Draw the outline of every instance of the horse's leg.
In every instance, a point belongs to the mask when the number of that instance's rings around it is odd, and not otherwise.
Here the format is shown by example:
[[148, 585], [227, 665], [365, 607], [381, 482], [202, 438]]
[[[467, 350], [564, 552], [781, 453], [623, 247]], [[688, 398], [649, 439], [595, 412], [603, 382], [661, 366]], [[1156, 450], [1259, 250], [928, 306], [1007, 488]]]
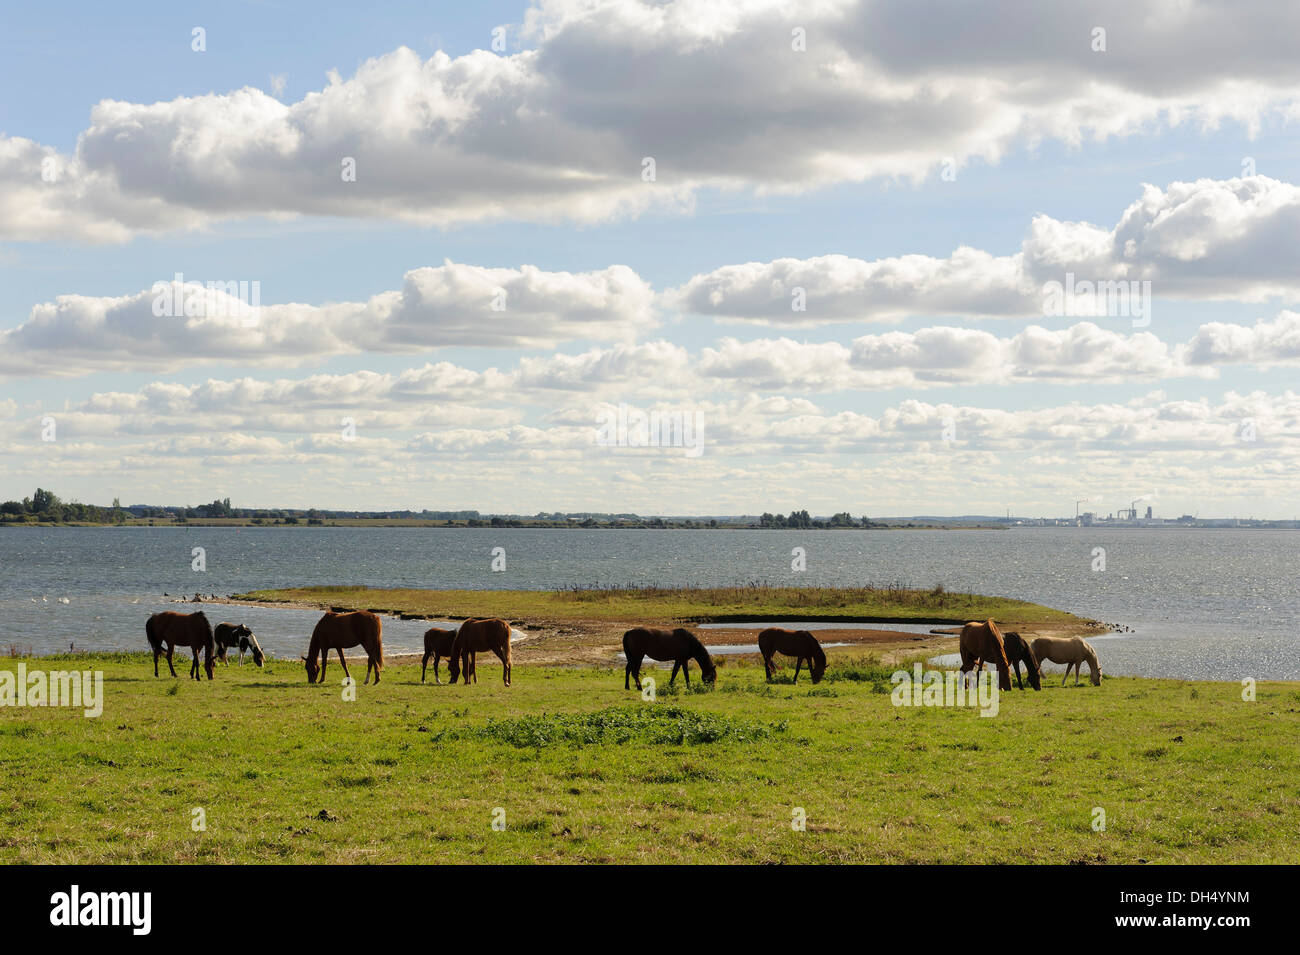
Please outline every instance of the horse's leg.
[[772, 662], [771, 657], [764, 653], [763, 657], [765, 672], [766, 682], [770, 683], [772, 679]]
[[796, 659], [796, 670], [794, 676], [793, 682], [797, 684], [799, 674], [802, 663], [802, 658], [797, 656]]
[[174, 645], [168, 644], [166, 652], [166, 657], [170, 672], [174, 678], [178, 676], [174, 668], [173, 661]]
[[675, 661], [671, 676], [670, 677], [670, 686], [675, 680], [675, 678], [681, 665], [680, 661]]
[[1014, 663], [1016, 679], [1016, 686], [1018, 690], [1024, 690], [1021, 681], [1020, 662], [1018, 658]]
[[200, 680], [199, 671], [199, 652], [197, 647], [192, 647], [193, 660], [191, 670], [191, 676], [196, 680]]
[[503, 683], [506, 687], [510, 685], [510, 680], [509, 665], [504, 651], [494, 647], [493, 651], [500, 660], [503, 667]]
[[[422, 670], [421, 683], [424, 684], [427, 670], [427, 666], [431, 653], [426, 651], [422, 659]], [[435, 664], [435, 674], [436, 672], [436, 662]]]
[[1081, 661], [1076, 661], [1074, 665], [1076, 680], [1076, 686], [1079, 685], [1080, 677]]
[[346, 680], [351, 680], [350, 673], [348, 669], [342, 647], [337, 647], [336, 650], [342, 667], [344, 671]]
[[[635, 681], [636, 689], [639, 691], [643, 688], [639, 676], [643, 656], [635, 654], [629, 657], [628, 666]], [[626, 688], [626, 677], [625, 679], [625, 690]]]
[[625, 660], [625, 690], [629, 690], [630, 688], [631, 666], [632, 668], [630, 656]]
[[158, 666], [160, 654], [160, 648], [154, 648], [153, 652], [153, 656], [155, 668], [155, 678], [159, 677], [159, 666]]

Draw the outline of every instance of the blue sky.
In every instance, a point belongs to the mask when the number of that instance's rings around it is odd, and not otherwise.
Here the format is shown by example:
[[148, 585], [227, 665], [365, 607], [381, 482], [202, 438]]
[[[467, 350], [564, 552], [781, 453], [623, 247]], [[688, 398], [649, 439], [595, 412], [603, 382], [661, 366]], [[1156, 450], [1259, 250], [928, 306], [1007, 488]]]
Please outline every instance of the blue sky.
[[[1294, 484], [1273, 472], [1293, 451], [1295, 359], [1261, 347], [1212, 367], [1128, 374], [1120, 366], [1076, 376], [1056, 365], [1010, 385], [973, 372], [935, 386], [934, 369], [953, 357], [918, 371], [920, 381], [807, 387], [797, 374], [745, 379], [735, 368], [668, 386], [664, 376], [694, 372], [703, 351], [728, 338], [772, 352], [766, 363], [791, 350], [779, 343], [843, 345], [893, 332], [922, 333], [934, 327], [973, 329], [1008, 339], [1032, 324], [1057, 331], [1078, 319], [1020, 314], [971, 315], [959, 298], [952, 310], [921, 306], [883, 318], [867, 311], [816, 325], [743, 314], [739, 323], [661, 296], [691, 281], [742, 264], [841, 255], [868, 263], [914, 254], [944, 260], [961, 245], [998, 257], [1015, 256], [1037, 216], [1113, 230], [1149, 184], [1228, 183], [1242, 178], [1247, 156], [1275, 194], [1300, 180], [1294, 77], [1252, 77], [1251, 45], [1225, 50], [1200, 85], [1163, 93], [1158, 50], [1106, 99], [1134, 112], [1123, 134], [1100, 135], [1081, 123], [1068, 143], [1058, 131], [1081, 94], [1067, 76], [1058, 83], [1059, 107], [1016, 101], [1012, 80], [1042, 80], [1043, 66], [1006, 59], [1002, 110], [1024, 110], [1023, 134], [1003, 134], [994, 110], [946, 133], [940, 122], [925, 128], [941, 148], [947, 135], [969, 147], [954, 181], [943, 181], [937, 152], [921, 170], [901, 157], [906, 143], [886, 149], [812, 96], [807, 127], [790, 112], [765, 116], [736, 89], [738, 110], [771, 125], [752, 168], [723, 177], [707, 154], [730, 144], [712, 141], [688, 98], [679, 102], [681, 137], [660, 158], [667, 179], [677, 168], [672, 150], [698, 164], [688, 186], [690, 211], [652, 203], [648, 208], [568, 215], [542, 191], [519, 195], [520, 213], [449, 212], [436, 182], [405, 199], [397, 189], [342, 216], [310, 212], [313, 194], [288, 197], [281, 208], [224, 207], [204, 192], [203, 176], [223, 177], [247, 152], [198, 163], [152, 197], [137, 184], [102, 201], [113, 214], [89, 222], [83, 201], [59, 206], [57, 234], [42, 232], [51, 214], [34, 212], [0, 235], [0, 327], [17, 347], [28, 339], [33, 309], [62, 295], [98, 300], [137, 295], [178, 272], [197, 280], [257, 279], [264, 305], [359, 303], [403, 286], [403, 275], [447, 261], [483, 269], [597, 274], [615, 265], [629, 267], [657, 297], [650, 326], [629, 314], [535, 340], [476, 342], [461, 329], [437, 347], [353, 346], [301, 358], [292, 347], [263, 356], [206, 347], [197, 336], [182, 357], [143, 348], [138, 357], [95, 363], [96, 344], [85, 315], [60, 330], [68, 361], [36, 362], [28, 375], [17, 357], [0, 385], [0, 401], [10, 400], [8, 453], [0, 455], [0, 498], [28, 493], [34, 481], [91, 500], [230, 496], [251, 505], [477, 507], [488, 509], [786, 510], [798, 506], [893, 512], [975, 512], [995, 500], [1020, 500], [1026, 513], [1065, 513], [1060, 483], [1076, 480], [1083, 461], [1115, 499], [1151, 493], [1159, 508], [1289, 516], [1299, 502]], [[218, 101], [245, 87], [272, 92], [272, 76], [284, 77], [275, 99], [291, 107], [327, 87], [329, 70], [345, 83], [390, 96], [381, 82], [361, 80], [366, 63], [406, 46], [425, 64], [439, 49], [454, 59], [490, 48], [492, 28], [510, 24], [512, 38], [504, 54], [540, 76], [536, 104], [549, 97], [557, 78], [603, 67], [576, 52], [571, 37], [616, 48], [626, 42], [670, 61], [690, 40], [708, 34], [725, 76], [727, 58], [752, 56], [750, 36], [762, 37], [769, 21], [788, 25], [762, 3], [728, 7], [736, 22], [665, 24], [657, 35], [628, 26], [641, 14], [630, 0], [593, 13], [559, 2], [544, 10], [553, 33], [521, 38], [524, 3], [385, 5], [199, 4], [182, 12], [163, 4], [134, 5], [129, 13], [72, 4], [58, 19], [31, 8], [12, 15], [0, 41], [0, 133], [129, 182], [130, 163], [158, 160], [131, 150], [134, 131], [158, 121], [168, 136], [209, 122], [199, 110], [172, 121], [173, 103], [214, 93]], [[233, 415], [221, 427], [240, 439], [186, 448], [165, 437], [184, 432], [178, 422], [157, 420], [151, 425], [131, 418], [143, 412], [122, 398], [108, 418], [85, 406], [96, 394], [137, 395], [156, 383], [192, 388], [207, 380], [296, 381], [319, 375], [396, 375], [446, 361], [477, 375], [622, 345], [667, 342], [681, 350], [656, 380], [545, 383], [511, 393], [453, 397], [458, 410], [431, 452], [418, 439], [430, 422], [376, 426], [366, 460], [394, 464], [394, 483], [358, 487], [351, 463], [313, 439], [325, 418], [305, 424], [305, 434], [259, 427], [256, 415]], [[1217, 410], [1203, 442], [1181, 434], [1169, 444], [1135, 437], [1128, 454], [1114, 435], [1144, 432], [1142, 422], [1115, 422], [1111, 433], [1055, 438], [1035, 425], [1008, 436], [973, 435], [969, 446], [898, 437], [862, 444], [876, 424], [853, 421], [859, 440], [821, 447], [812, 432], [786, 442], [811, 416], [884, 418], [907, 401], [964, 409], [955, 418], [986, 420], [988, 411], [1012, 414], [1149, 401], [1201, 403], [1218, 408], [1228, 393], [1262, 392], [1270, 421], [1268, 447], [1221, 444], [1233, 420]], [[683, 491], [680, 461], [627, 449], [582, 450], [556, 432], [579, 406], [670, 403], [723, 419], [721, 444]], [[1171, 350], [1215, 325], [1250, 327], [1294, 308], [1294, 247], [1266, 271], [1268, 290], [1233, 295], [1231, 274], [1213, 295], [1188, 291], [1197, 274], [1195, 261], [1175, 270], [1153, 262], [1153, 323], [1145, 330]], [[635, 117], [654, 114], [642, 101], [583, 107], [583, 97], [601, 90], [599, 75], [549, 106], [570, 123], [555, 134], [575, 140], [597, 128], [603, 138], [623, 137], [610, 156], [635, 155], [646, 138]], [[982, 448], [1058, 470], [1029, 486], [1008, 484], [985, 493], [967, 480], [931, 483], [936, 460], [980, 454]], [[1208, 269], [1235, 268], [1256, 281], [1254, 262], [1240, 246], [1240, 234], [1198, 236]], [[120, 119], [128, 132], [85, 143], [93, 108], [106, 99], [144, 116], [152, 103], [167, 108], [146, 121]], [[928, 478], [895, 478], [876, 500], [855, 484], [862, 463], [903, 462]], [[748, 424], [741, 404], [773, 398], [804, 403], [789, 410], [797, 425]], [[808, 172], [819, 159], [809, 140], [850, 141], [837, 147], [837, 169], [859, 162], [883, 170], [865, 176]], [[32, 444], [34, 421], [62, 410], [75, 437], [53, 449]], [[798, 483], [766, 472], [776, 458], [822, 476], [814, 501], [803, 504]], [[490, 456], [521, 476], [518, 484], [472, 479], [474, 456]], [[1231, 477], [1215, 484], [1200, 477], [1184, 488], [1186, 454], [1198, 454]], [[878, 67], [870, 49], [844, 43], [826, 60]], [[181, 482], [159, 482], [146, 462], [174, 462], [186, 472]], [[1157, 215], [1144, 232], [1173, 247], [1157, 230], [1201, 199]], [[938, 53], [925, 67], [926, 79], [961, 77]], [[1121, 315], [1091, 319], [1104, 333], [1134, 335]], [[545, 142], [503, 158], [542, 168]], [[1246, 116], [1222, 91], [1255, 82]], [[1165, 108], [1204, 109], [1204, 116], [1173, 126]], [[1259, 227], [1289, 229], [1290, 199], [1277, 200], [1282, 211]], [[410, 135], [415, 164], [437, 126]], [[1123, 4], [1106, 13], [1116, 37], [1125, 32]], [[165, 201], [170, 212], [120, 212], [148, 201]], [[191, 28], [206, 29], [207, 51], [190, 50]], [[508, 153], [533, 133], [525, 128], [498, 147]], [[94, 231], [108, 221], [118, 235], [106, 242]], [[434, 324], [452, 307], [443, 300], [429, 313]], [[872, 86], [851, 91], [872, 108]], [[315, 397], [301, 414], [327, 414]], [[423, 479], [432, 466], [444, 477], [431, 487]], [[304, 479], [303, 469], [322, 468], [324, 480]], [[845, 2], [846, 19], [870, 15]], [[671, 474], [661, 493], [647, 479]], [[1214, 261], [1215, 242], [1235, 245]]]

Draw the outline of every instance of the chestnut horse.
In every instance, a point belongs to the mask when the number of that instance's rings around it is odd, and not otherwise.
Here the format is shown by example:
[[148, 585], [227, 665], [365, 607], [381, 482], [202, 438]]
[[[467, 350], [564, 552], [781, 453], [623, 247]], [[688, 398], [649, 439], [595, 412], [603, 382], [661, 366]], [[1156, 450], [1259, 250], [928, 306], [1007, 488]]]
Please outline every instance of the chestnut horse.
[[[442, 657], [451, 657], [452, 649], [456, 631], [442, 628], [429, 628], [424, 635], [424, 653], [422, 661], [422, 668], [421, 683], [425, 682], [428, 662], [431, 656], [434, 662], [435, 672], [435, 683], [441, 684], [439, 676], [439, 662]], [[474, 669], [471, 656], [470, 671]]]
[[670, 681], [672, 685], [680, 667], [689, 687], [689, 661], [693, 658], [699, 664], [704, 682], [712, 683], [716, 680], [716, 669], [706, 649], [696, 636], [688, 630], [680, 628], [672, 630], [639, 627], [625, 632], [623, 639], [624, 654], [626, 659], [625, 674], [625, 689], [629, 688], [629, 677], [635, 678], [637, 690], [641, 689], [640, 673], [641, 663], [646, 656], [658, 661], [672, 660], [674, 664]]
[[344, 649], [360, 645], [367, 652], [368, 660], [365, 683], [369, 683], [371, 671], [373, 667], [376, 685], [380, 680], [380, 672], [383, 663], [382, 622], [378, 616], [368, 611], [337, 613], [331, 611], [324, 614], [315, 626], [306, 656], [302, 657], [305, 663], [309, 683], [324, 682], [329, 650], [336, 650], [346, 678], [351, 679], [343, 652]]
[[194, 680], [200, 680], [198, 650], [204, 650], [204, 668], [209, 680], [214, 679], [214, 663], [215, 643], [212, 628], [203, 612], [188, 614], [170, 611], [153, 614], [146, 622], [146, 635], [153, 651], [155, 676], [159, 676], [158, 661], [165, 645], [166, 658], [172, 677], [178, 676], [173, 665], [174, 647], [183, 646], [192, 649], [193, 659], [190, 675]]
[[506, 687], [511, 686], [511, 631], [508, 622], [498, 618], [471, 618], [462, 622], [454, 637], [448, 661], [450, 683], [456, 683], [463, 669], [465, 684], [469, 685], [472, 675], [476, 680], [474, 655], [478, 652], [491, 650], [503, 663], [503, 682]]
[[990, 661], [997, 667], [1000, 689], [1009, 691], [1011, 687], [1009, 674], [1010, 670], [1002, 634], [992, 619], [983, 622], [968, 622], [963, 626], [959, 639], [959, 648], [962, 661], [961, 671], [963, 675], [977, 667], [982, 668], [984, 662]]
[[[1015, 669], [1017, 689], [1022, 689], [1020, 666], [1022, 662], [1026, 665], [1027, 679], [1034, 690], [1041, 690], [1039, 663], [1031, 645], [1016, 632], [1008, 632], [1003, 634], [1004, 649], [1009, 662]], [[983, 660], [978, 669], [982, 670]]]
[[216, 625], [214, 632], [217, 660], [228, 665], [227, 654], [229, 650], [238, 647], [239, 651], [238, 663], [241, 667], [246, 652], [251, 652], [253, 661], [259, 668], [264, 665], [264, 654], [253, 633], [247, 626], [223, 622]]
[[1040, 660], [1067, 664], [1062, 686], [1068, 678], [1069, 672], [1073, 666], [1078, 686], [1080, 664], [1086, 661], [1090, 668], [1090, 681], [1095, 686], [1100, 686], [1102, 673], [1096, 653], [1089, 643], [1080, 637], [1044, 637], [1033, 640], [1033, 651]]
[[812, 633], [806, 630], [794, 631], [770, 627], [759, 634], [758, 645], [763, 657], [768, 682], [772, 682], [775, 672], [773, 657], [777, 652], [797, 659], [794, 680], [797, 684], [801, 664], [806, 658], [813, 684], [821, 681], [827, 665], [826, 656], [819, 642]]

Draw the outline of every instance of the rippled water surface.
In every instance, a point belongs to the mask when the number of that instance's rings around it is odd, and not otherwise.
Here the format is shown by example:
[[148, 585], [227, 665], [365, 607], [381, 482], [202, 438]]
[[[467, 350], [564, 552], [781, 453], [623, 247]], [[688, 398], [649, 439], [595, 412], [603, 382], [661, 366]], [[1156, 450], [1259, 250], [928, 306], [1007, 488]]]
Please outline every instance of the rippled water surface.
[[[1096, 638], [1106, 672], [1198, 678], [1300, 678], [1300, 645], [1294, 632], [1300, 608], [1300, 532], [1170, 529], [1031, 528], [1002, 531], [757, 531], [350, 528], [0, 528], [0, 650], [12, 644], [44, 653], [62, 649], [144, 649], [143, 624], [149, 614], [171, 605], [162, 595], [220, 594], [292, 585], [335, 584], [445, 588], [541, 589], [594, 584], [720, 585], [755, 581], [825, 585], [899, 583], [1003, 595], [1034, 601], [1131, 627], [1136, 632]], [[270, 654], [293, 657], [302, 651], [317, 614], [313, 611], [211, 607], [211, 616], [248, 621]], [[387, 620], [385, 628], [387, 650], [415, 649], [428, 622]], [[791, 548], [807, 550], [807, 573], [790, 573]], [[507, 571], [490, 571], [492, 548], [506, 548]], [[206, 550], [206, 572], [190, 570], [195, 546]], [[1105, 549], [1106, 571], [1092, 572], [1094, 548]]]

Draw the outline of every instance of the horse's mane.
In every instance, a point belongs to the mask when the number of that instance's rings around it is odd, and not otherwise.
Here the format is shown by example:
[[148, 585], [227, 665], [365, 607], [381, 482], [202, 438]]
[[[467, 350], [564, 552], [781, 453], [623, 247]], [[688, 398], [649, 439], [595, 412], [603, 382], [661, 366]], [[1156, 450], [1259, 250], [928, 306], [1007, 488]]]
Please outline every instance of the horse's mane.
[[704, 670], [716, 670], [711, 657], [703, 643], [693, 633], [683, 628], [678, 628], [677, 632], [681, 634], [687, 645], [690, 654]]
[[827, 661], [826, 655], [818, 640], [814, 636], [809, 649], [815, 666], [821, 669], [825, 669]]

